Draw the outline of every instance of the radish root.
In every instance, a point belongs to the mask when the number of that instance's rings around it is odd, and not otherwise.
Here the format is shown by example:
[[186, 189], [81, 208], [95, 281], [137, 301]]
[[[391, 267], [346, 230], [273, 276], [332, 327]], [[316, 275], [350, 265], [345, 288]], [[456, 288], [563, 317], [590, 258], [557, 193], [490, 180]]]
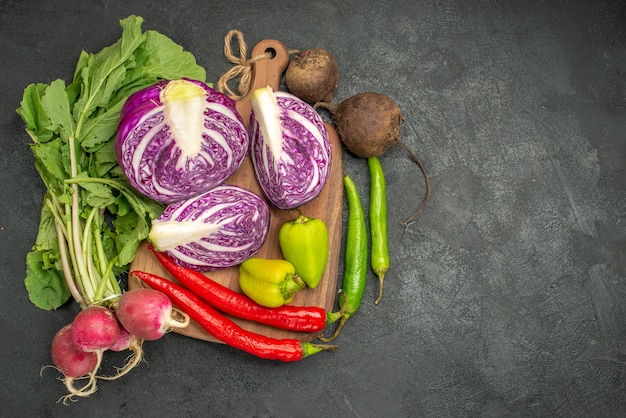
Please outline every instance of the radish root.
[[[69, 401], [74, 401], [74, 396], [83, 397], [88, 397], [97, 391], [97, 376], [96, 374], [100, 367], [103, 356], [103, 351], [96, 351], [97, 359], [96, 368], [84, 377], [76, 378], [64, 377], [59, 379], [64, 383], [69, 393], [60, 398], [63, 404], [67, 405]], [[82, 387], [77, 389], [74, 385], [75, 381], [88, 378], [87, 383]]]
[[431, 190], [430, 182], [429, 177], [425, 168], [423, 164], [419, 158], [413, 153], [403, 141], [398, 141], [401, 146], [408, 152], [411, 157], [418, 165], [423, 174], [426, 186], [426, 195], [419, 209], [411, 216], [401, 223], [402, 225], [406, 225], [413, 221], [423, 210], [426, 206], [430, 198]]
[[140, 363], [143, 358], [143, 351], [142, 347], [143, 343], [143, 340], [135, 337], [129, 345], [128, 349], [132, 352], [127, 358], [126, 364], [122, 367], [116, 367], [118, 373], [113, 376], [99, 376], [97, 377], [103, 380], [115, 380], [120, 378], [125, 375], [133, 369]]
[[183, 312], [178, 309], [174, 308], [171, 315], [168, 319], [166, 323], [168, 324], [170, 329], [179, 328], [185, 328], [189, 325], [191, 321], [189, 315]]

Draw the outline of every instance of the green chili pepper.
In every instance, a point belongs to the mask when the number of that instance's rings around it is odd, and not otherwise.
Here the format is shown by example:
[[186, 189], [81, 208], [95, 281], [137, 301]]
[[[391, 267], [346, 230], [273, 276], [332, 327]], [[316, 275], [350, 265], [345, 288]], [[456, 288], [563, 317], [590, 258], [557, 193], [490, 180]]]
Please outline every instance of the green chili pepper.
[[295, 267], [289, 261], [278, 259], [253, 258], [246, 259], [240, 266], [239, 271], [239, 284], [242, 292], [259, 304], [268, 307], [279, 307], [292, 301], [294, 297], [295, 293], [305, 288], [306, 284], [295, 274]]
[[379, 278], [379, 295], [375, 302], [377, 305], [382, 298], [385, 274], [388, 270], [390, 264], [388, 250], [387, 221], [386, 194], [386, 188], [384, 174], [381, 163], [376, 156], [368, 158], [368, 166], [370, 174], [370, 196], [369, 217], [371, 233], [371, 266], [373, 270]]
[[296, 273], [310, 288], [315, 288], [321, 280], [325, 270], [327, 262], [329, 249], [329, 236], [326, 224], [320, 219], [306, 216], [299, 210], [299, 216], [292, 220], [284, 223], [279, 230], [279, 243], [284, 259], [290, 262], [294, 265]]
[[339, 324], [334, 334], [330, 337], [317, 337], [322, 341], [328, 342], [335, 339], [349, 318], [357, 312], [360, 306], [365, 288], [368, 262], [368, 251], [367, 234], [364, 213], [356, 185], [348, 175], [344, 175], [344, 184], [348, 206], [348, 218], [346, 230], [346, 241], [344, 271], [342, 282], [342, 289], [339, 295], [339, 305], [341, 316]]

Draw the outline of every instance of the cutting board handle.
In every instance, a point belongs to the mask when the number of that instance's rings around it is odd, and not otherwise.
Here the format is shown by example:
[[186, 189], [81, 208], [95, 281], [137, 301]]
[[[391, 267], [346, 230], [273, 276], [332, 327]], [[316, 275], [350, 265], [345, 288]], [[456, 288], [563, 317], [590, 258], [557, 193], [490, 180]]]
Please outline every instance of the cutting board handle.
[[277, 40], [265, 39], [256, 44], [252, 52], [251, 57], [256, 57], [267, 53], [271, 54], [271, 58], [255, 60], [252, 64], [252, 72], [250, 86], [249, 90], [243, 98], [238, 101], [236, 107], [244, 122], [247, 129], [249, 127], [251, 110], [250, 97], [255, 89], [262, 87], [269, 86], [275, 90], [279, 89], [282, 76], [289, 63], [289, 52], [285, 44]]

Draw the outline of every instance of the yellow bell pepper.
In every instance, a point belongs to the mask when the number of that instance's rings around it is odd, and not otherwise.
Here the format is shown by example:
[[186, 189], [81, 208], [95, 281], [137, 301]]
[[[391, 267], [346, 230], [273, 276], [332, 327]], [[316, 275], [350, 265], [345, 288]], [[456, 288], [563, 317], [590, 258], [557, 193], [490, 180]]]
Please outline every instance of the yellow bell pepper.
[[295, 267], [290, 262], [280, 259], [267, 259], [254, 257], [246, 260], [240, 265], [239, 272], [239, 284], [243, 293], [259, 304], [268, 307], [279, 307], [292, 301], [296, 293], [306, 287], [306, 285], [295, 272]]

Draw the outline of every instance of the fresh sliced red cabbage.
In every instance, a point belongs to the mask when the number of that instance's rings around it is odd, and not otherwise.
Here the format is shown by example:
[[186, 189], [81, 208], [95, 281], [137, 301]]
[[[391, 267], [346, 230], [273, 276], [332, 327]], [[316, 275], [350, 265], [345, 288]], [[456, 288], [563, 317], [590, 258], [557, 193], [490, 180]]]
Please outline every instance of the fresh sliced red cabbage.
[[251, 97], [252, 112], [250, 122], [250, 138], [252, 162], [259, 183], [267, 199], [279, 209], [291, 209], [304, 205], [317, 197], [322, 190], [330, 174], [332, 153], [328, 133], [320, 116], [310, 105], [293, 95], [282, 91], [273, 91], [269, 86], [255, 90]]
[[234, 100], [199, 81], [186, 79], [163, 81], [135, 93], [128, 98], [122, 109], [115, 145], [118, 161], [130, 184], [143, 194], [157, 201], [168, 204], [186, 199], [209, 190], [220, 184], [239, 168], [248, 150], [249, 137], [242, 120], [236, 109]]
[[148, 239], [157, 250], [168, 252], [178, 264], [201, 271], [205, 271], [229, 267], [239, 264], [257, 252], [267, 237], [270, 221], [270, 213], [266, 201], [252, 192], [234, 185], [222, 185], [195, 197], [169, 205], [158, 219], [154, 220]]

